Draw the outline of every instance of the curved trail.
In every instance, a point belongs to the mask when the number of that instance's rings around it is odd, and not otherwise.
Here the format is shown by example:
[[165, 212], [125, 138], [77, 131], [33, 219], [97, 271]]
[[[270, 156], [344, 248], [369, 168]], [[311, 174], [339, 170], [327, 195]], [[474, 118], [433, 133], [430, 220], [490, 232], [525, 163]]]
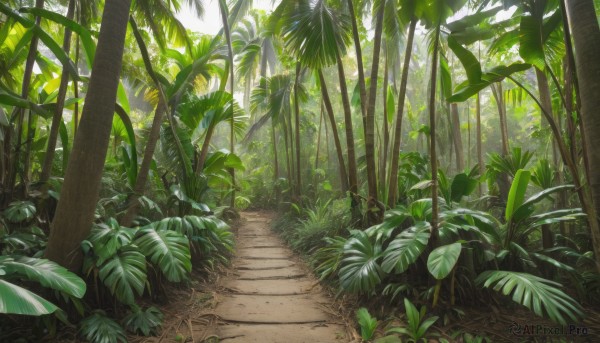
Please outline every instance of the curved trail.
[[254, 212], [242, 213], [243, 223], [238, 230], [236, 255], [233, 261], [233, 274], [221, 280], [219, 288], [227, 290], [228, 294], [220, 294], [220, 300], [214, 311], [221, 320], [215, 331], [221, 342], [233, 343], [242, 342], [326, 343], [351, 341], [341, 320], [330, 307], [332, 301], [320, 289], [317, 281], [306, 271], [306, 267], [295, 258], [293, 254], [270, 229], [270, 217]]

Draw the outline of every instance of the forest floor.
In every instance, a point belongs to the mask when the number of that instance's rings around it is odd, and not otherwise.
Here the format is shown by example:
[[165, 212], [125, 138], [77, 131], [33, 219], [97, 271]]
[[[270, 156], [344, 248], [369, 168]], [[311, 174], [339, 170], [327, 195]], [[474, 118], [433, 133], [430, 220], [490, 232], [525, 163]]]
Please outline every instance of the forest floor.
[[275, 215], [269, 212], [244, 212], [236, 231], [236, 251], [229, 268], [216, 275], [209, 282], [193, 281], [191, 287], [169, 297], [168, 305], [161, 308], [165, 316], [162, 332], [156, 337], [130, 337], [130, 342], [218, 342], [235, 343], [242, 342], [327, 343], [356, 341], [358, 336], [344, 307], [322, 288], [303, 261], [292, 253], [270, 228], [270, 222]]

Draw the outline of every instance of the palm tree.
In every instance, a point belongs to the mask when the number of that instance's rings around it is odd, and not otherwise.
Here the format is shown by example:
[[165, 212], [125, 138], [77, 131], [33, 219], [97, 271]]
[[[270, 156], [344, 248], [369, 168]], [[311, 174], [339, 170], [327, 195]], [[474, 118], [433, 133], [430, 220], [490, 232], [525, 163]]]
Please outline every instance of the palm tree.
[[398, 173], [400, 149], [402, 129], [402, 124], [408, 77], [408, 75], [412, 53], [414, 36], [416, 27], [418, 20], [414, 13], [416, 5], [414, 1], [410, 2], [406, 2], [407, 7], [402, 13], [407, 13], [410, 17], [410, 21], [407, 38], [405, 55], [397, 101], [398, 102], [395, 126], [394, 130], [392, 148], [392, 158], [388, 184], [389, 190], [387, 203], [389, 207], [394, 207], [397, 201], [398, 183]]
[[[308, 2], [285, 1], [280, 4], [278, 13], [283, 13], [284, 15], [274, 20], [283, 22], [282, 29], [285, 46], [292, 51], [302, 65], [318, 70], [321, 89], [326, 109], [330, 120], [339, 163], [343, 189], [348, 191], [348, 181], [350, 182], [351, 192], [356, 193], [358, 189], [357, 173], [351, 113], [343, 67], [341, 58], [346, 51], [346, 47], [350, 40], [349, 34], [350, 30], [348, 19], [344, 16], [339, 16], [328, 6], [324, 0], [320, 0], [313, 5]], [[337, 62], [344, 110], [349, 172], [346, 171], [342, 148], [340, 143], [332, 106], [326, 84], [322, 75], [322, 69]], [[296, 136], [297, 142], [297, 150], [299, 147], [299, 138], [298, 130]], [[299, 166], [299, 149], [297, 155], [297, 163]], [[349, 174], [351, 179], [347, 180]]]
[[593, 0], [581, 0], [579, 1], [565, 1], [571, 31], [574, 43], [576, 68], [578, 79], [581, 103], [581, 112], [584, 130], [586, 134], [590, 168], [590, 187], [595, 211], [591, 212], [595, 215], [589, 218], [590, 223], [596, 223], [590, 226], [592, 239], [597, 265], [600, 270], [600, 230], [597, 216], [600, 211], [600, 175], [598, 171], [600, 167], [600, 153], [596, 147], [600, 144], [600, 135], [597, 134], [600, 129], [600, 117], [596, 114], [600, 104], [600, 66], [596, 61], [600, 53], [600, 30], [596, 16]]
[[45, 253], [46, 257], [63, 265], [73, 271], [78, 271], [82, 261], [80, 243], [90, 232], [100, 188], [100, 184], [111, 131], [116, 95], [121, 69], [125, 38], [131, 0], [106, 0], [95, 59], [82, 117], [65, 174], [65, 178]]
[[[234, 58], [231, 35], [231, 31], [230, 29], [232, 24], [229, 19], [229, 9], [226, 4], [225, 0], [219, 0], [219, 6], [227, 45], [228, 55], [228, 60], [227, 65], [229, 69], [228, 71], [230, 79], [229, 81], [230, 89], [230, 94], [234, 95], [234, 84], [235, 80], [234, 69]], [[231, 167], [230, 172], [232, 181], [231, 188], [231, 194], [230, 207], [235, 207], [235, 170]], [[235, 138], [234, 135], [234, 117], [231, 115], [230, 122], [230, 152], [234, 153]]]
[[[216, 47], [216, 41], [205, 38], [201, 38], [197, 44], [184, 54], [171, 50], [170, 55], [175, 58], [180, 71], [173, 79], [184, 79], [188, 69], [193, 68], [185, 81], [178, 89], [178, 84], [166, 85], [162, 84], [154, 70], [147, 48], [139, 31], [136, 23], [131, 17], [130, 22], [141, 53], [145, 68], [153, 84], [153, 89], [158, 95], [158, 103], [148, 137], [142, 162], [140, 166], [132, 193], [128, 198], [127, 211], [120, 220], [120, 226], [128, 227], [133, 221], [137, 214], [139, 207], [139, 198], [144, 195], [151, 165], [158, 140], [164, 115], [170, 116], [169, 102], [177, 108], [178, 101], [178, 93], [185, 93], [199, 77], [208, 80], [214, 67], [211, 63]], [[177, 90], [171, 99], [166, 97], [170, 90]], [[163, 75], [162, 79], [167, 80]], [[166, 86], [170, 87], [165, 91]]]
[[368, 211], [368, 223], [372, 225], [380, 222], [383, 218], [384, 209], [378, 201], [377, 184], [377, 178], [375, 158], [375, 108], [377, 92], [379, 65], [385, 8], [386, 0], [380, 0], [378, 9], [376, 7], [375, 25], [373, 55], [373, 61], [371, 71], [371, 78], [370, 87], [366, 109], [365, 144], [365, 155], [367, 171], [368, 197], [367, 205]]

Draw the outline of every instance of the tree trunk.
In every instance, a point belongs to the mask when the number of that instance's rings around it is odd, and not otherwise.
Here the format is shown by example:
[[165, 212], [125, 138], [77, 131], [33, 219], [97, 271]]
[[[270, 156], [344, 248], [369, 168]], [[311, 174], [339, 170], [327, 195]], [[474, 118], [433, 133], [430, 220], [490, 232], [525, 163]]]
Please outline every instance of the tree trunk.
[[[74, 105], [73, 117], [72, 122], [73, 120], [73, 137], [75, 136], [77, 131], [79, 119], [79, 104], [77, 101]], [[77, 70], [79, 70], [80, 47], [79, 37], [77, 37], [75, 49], [75, 60], [74, 62]], [[73, 96], [77, 99], [79, 96], [79, 85], [77, 80], [73, 80]]]
[[509, 154], [509, 150], [508, 133], [506, 117], [505, 106], [503, 98], [503, 92], [501, 82], [496, 85], [492, 84], [491, 89], [492, 89], [492, 93], [496, 101], [497, 106], [499, 115], [500, 128], [501, 134], [501, 152], [502, 156], [506, 156]]
[[347, 0], [348, 7], [352, 25], [352, 32], [357, 62], [358, 78], [359, 93], [361, 102], [361, 111], [362, 115], [363, 129], [366, 130], [366, 107], [367, 101], [366, 84], [364, 72], [364, 68], [362, 56], [362, 51], [360, 42], [360, 38], [358, 28], [357, 18], [355, 14], [352, 0]]
[[349, 190], [354, 194], [358, 193], [358, 177], [355, 150], [355, 145], [352, 119], [352, 115], [344, 69], [341, 58], [338, 55], [337, 60], [338, 71], [342, 101], [344, 111], [345, 127], [347, 148], [348, 166]]
[[[384, 50], [385, 53], [383, 89], [383, 94], [382, 98], [383, 102], [383, 123], [382, 121], [383, 129], [383, 142], [380, 150], [379, 173], [379, 185], [380, 189], [385, 190], [386, 188], [386, 170], [388, 158], [388, 154], [389, 142], [390, 138], [389, 125], [387, 118], [387, 114], [388, 110], [387, 105], [388, 97], [387, 99], [388, 91], [388, 74], [389, 70], [388, 61], [388, 56], [387, 49]], [[382, 196], [387, 198], [387, 194], [384, 193]]]
[[301, 70], [301, 66], [300, 62], [296, 62], [296, 72], [294, 86], [294, 99], [295, 121], [295, 131], [296, 159], [296, 180], [297, 196], [301, 196], [302, 193], [301, 188], [301, 174], [300, 151], [300, 119], [299, 98], [298, 94], [299, 80]]
[[600, 117], [597, 112], [600, 107], [600, 64], [598, 64], [598, 56], [600, 56], [600, 33], [593, 0], [580, 0], [578, 1], [565, 1], [568, 18], [575, 48], [575, 58], [581, 101], [581, 114], [588, 147], [587, 151], [589, 160], [590, 176], [590, 189], [595, 211], [594, 216], [588, 219], [590, 223], [591, 236], [597, 265], [600, 271], [600, 231], [597, 214], [600, 213], [600, 167], [600, 150], [596, 148], [600, 145]]
[[[227, 44], [228, 56], [229, 58], [230, 90], [232, 106], [233, 109], [234, 95], [234, 84], [235, 80], [234, 75], [234, 58], [232, 46], [231, 35], [227, 14], [228, 10], [225, 0], [219, 0], [220, 12]], [[236, 191], [235, 178], [235, 168], [229, 168], [229, 172], [232, 180], [231, 189], [230, 207], [235, 207], [235, 195]], [[230, 151], [233, 155], [235, 151], [234, 123], [235, 119], [232, 114], [230, 121]]]
[[[481, 104], [480, 93], [478, 93], [476, 100], [476, 134], [477, 156], [478, 162], [479, 172], [480, 176], [485, 170], [483, 155], [482, 141], [481, 118]], [[480, 181], [478, 184], [479, 196], [483, 196], [482, 184]]]
[[332, 105], [330, 99], [327, 88], [326, 83], [321, 70], [319, 70], [319, 76], [321, 88], [322, 93], [325, 106], [330, 122], [332, 129], [332, 133], [336, 150], [339, 165], [339, 169], [341, 181], [342, 191], [345, 192], [349, 189], [348, 186], [348, 178], [347, 174], [344, 160], [343, 156], [343, 152], [340, 141], [338, 133]]
[[436, 239], [438, 233], [437, 229], [438, 221], [438, 170], [436, 150], [436, 120], [435, 116], [436, 112], [436, 89], [437, 77], [438, 55], [439, 44], [440, 26], [438, 25], [436, 29], [435, 39], [433, 45], [430, 86], [429, 113], [430, 135], [430, 158], [432, 177], [431, 191], [432, 203], [432, 215], [431, 219], [432, 233], [433, 238]]
[[457, 172], [461, 172], [465, 169], [464, 153], [460, 125], [458, 106], [456, 103], [452, 103], [451, 106], [452, 124], [451, 122], [452, 127], [454, 147], [455, 147], [456, 161]]
[[123, 56], [125, 37], [131, 0], [106, 0], [94, 64], [78, 133], [75, 138], [73, 148], [65, 174], [65, 178], [44, 257], [59, 263], [72, 271], [79, 271], [82, 262], [81, 241], [87, 237], [90, 231], [99, 194], [102, 174], [110, 137]]
[[204, 141], [202, 145], [200, 155], [197, 162], [196, 169], [196, 174], [201, 174], [203, 170], [204, 164], [205, 163], [212, 138], [216, 125], [210, 125], [207, 130]]
[[[8, 187], [9, 198], [11, 198], [14, 188], [18, 171], [22, 142], [23, 125], [25, 114], [25, 109], [19, 108], [17, 111], [18, 124], [17, 122], [17, 134], [14, 155], [10, 162], [9, 170]], [[31, 39], [30, 46], [25, 66], [21, 91], [21, 97], [27, 99], [29, 96], [29, 91], [35, 60], [38, 50], [38, 37], [34, 34]], [[28, 169], [28, 165], [26, 170], [25, 167], [22, 175], [23, 187], [23, 196], [27, 193], [28, 181], [27, 177]], [[45, 0], [36, 0], [35, 8], [44, 9]], [[41, 17], [36, 17], [35, 24], [39, 26], [41, 21]], [[29, 111], [28, 120], [28, 127], [30, 126], [31, 116], [31, 111]], [[11, 139], [6, 139], [5, 142], [9, 143]], [[29, 130], [27, 130], [28, 134], [29, 136]]]
[[371, 72], [370, 92], [368, 98], [368, 104], [366, 117], [365, 140], [365, 153], [367, 170], [368, 198], [367, 204], [368, 212], [367, 216], [369, 225], [373, 225], [378, 223], [383, 219], [384, 210], [379, 206], [377, 190], [377, 179], [375, 157], [375, 107], [376, 103], [380, 53], [383, 27], [383, 21], [385, 5], [385, 1], [382, 1], [376, 17], [376, 22], [373, 53], [373, 62]]
[[139, 208], [139, 198], [144, 195], [153, 157], [157, 143], [160, 137], [160, 130], [164, 114], [167, 109], [161, 96], [155, 112], [155, 113], [152, 125], [149, 134], [143, 159], [141, 164], [139, 170], [133, 190], [133, 192], [129, 197], [127, 210], [120, 222], [120, 226], [129, 227], [137, 215]]
[[408, 77], [414, 37], [417, 22], [417, 18], [413, 16], [409, 28], [403, 67], [399, 92], [398, 93], [398, 99], [397, 116], [395, 125], [394, 138], [392, 148], [392, 158], [390, 170], [389, 181], [388, 206], [393, 208], [397, 202], [398, 182], [398, 175], [399, 159], [402, 131], [402, 124]]
[[[49, 134], [48, 142], [41, 173], [40, 180], [41, 184], [46, 184], [51, 175], [54, 158], [60, 125], [62, 121], [62, 117], [69, 79], [69, 74], [67, 67], [63, 67], [57, 98], [56, 107], [53, 117]], [[63, 49], [68, 56], [70, 49], [72, 32], [69, 28], [65, 28], [63, 43]], [[67, 18], [72, 20], [74, 18], [75, 0], [70, 0], [68, 5]], [[43, 193], [45, 194], [48, 188], [43, 185]]]
[[[552, 105], [551, 94], [546, 74], [535, 66], [535, 69], [538, 87], [540, 101], [545, 111], [554, 117]], [[546, 249], [552, 247], [553, 237], [550, 225], [542, 225], [541, 227], [543, 247]], [[552, 141], [553, 162], [557, 170], [557, 176], [559, 184], [561, 184], [562, 174], [561, 169], [559, 165], [560, 161], [560, 157], [558, 155], [556, 145], [556, 140], [562, 138], [558, 137], [554, 137]], [[565, 205], [560, 203], [564, 201], [564, 192], [560, 192], [558, 208], [563, 208]]]

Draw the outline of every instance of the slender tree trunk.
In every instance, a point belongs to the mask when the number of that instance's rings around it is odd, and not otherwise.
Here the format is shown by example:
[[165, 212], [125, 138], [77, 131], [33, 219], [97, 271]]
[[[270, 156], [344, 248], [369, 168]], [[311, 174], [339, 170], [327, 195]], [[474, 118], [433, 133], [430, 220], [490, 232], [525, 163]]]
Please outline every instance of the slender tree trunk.
[[323, 107], [324, 107], [322, 99], [321, 100], [320, 113], [320, 117], [318, 131], [317, 143], [315, 160], [314, 167], [315, 170], [318, 169], [319, 156], [320, 154], [321, 136], [322, 126], [324, 111]]
[[375, 107], [376, 103], [380, 53], [383, 27], [383, 21], [385, 5], [385, 1], [381, 2], [376, 18], [373, 54], [373, 61], [371, 73], [371, 80], [366, 119], [365, 142], [365, 153], [367, 169], [368, 197], [367, 205], [368, 207], [368, 224], [373, 225], [378, 223], [382, 220], [384, 211], [379, 204], [377, 190], [377, 179], [375, 157]]
[[274, 161], [273, 180], [277, 181], [279, 177], [279, 166], [278, 162], [277, 143], [275, 129], [275, 124], [272, 118], [271, 121], [271, 137], [273, 148], [273, 154], [274, 158], [273, 163]]
[[430, 157], [432, 177], [431, 191], [432, 201], [432, 215], [431, 219], [432, 235], [436, 240], [438, 232], [437, 228], [438, 224], [438, 169], [436, 149], [436, 120], [435, 116], [436, 112], [436, 93], [437, 73], [440, 27], [438, 23], [436, 30], [435, 39], [433, 43], [432, 68], [430, 83], [429, 115], [430, 133]]
[[[228, 10], [225, 0], [219, 0], [220, 12], [227, 44], [228, 55], [229, 59], [230, 92], [232, 97], [231, 101], [233, 109], [234, 84], [235, 82], [234, 71], [234, 58], [232, 46], [231, 35], [227, 14]], [[229, 172], [232, 180], [231, 189], [230, 207], [235, 207], [235, 196], [236, 192], [235, 175], [235, 168], [229, 168]], [[234, 122], [236, 120], [232, 114], [230, 121], [230, 152], [234, 154], [235, 150]]]
[[348, 184], [348, 178], [344, 160], [343, 156], [343, 152], [340, 141], [337, 129], [337, 125], [335, 119], [333, 110], [327, 88], [326, 83], [321, 70], [319, 70], [319, 76], [321, 88], [323, 99], [328, 116], [330, 120], [331, 127], [339, 165], [339, 169], [341, 181], [342, 189], [345, 193], [349, 189]]
[[337, 60], [338, 71], [342, 101], [344, 111], [345, 127], [347, 148], [348, 166], [349, 190], [353, 193], [358, 193], [358, 177], [355, 150], [354, 137], [351, 108], [349, 99], [344, 67], [341, 59], [338, 55]]
[[[583, 121], [581, 113], [581, 103], [579, 85], [577, 78], [577, 73], [575, 59], [571, 37], [572, 37], [570, 28], [568, 24], [568, 16], [565, 3], [565, 0], [561, 0], [560, 5], [563, 17], [563, 26], [566, 56], [568, 67], [565, 71], [565, 76], [568, 72], [569, 75], [565, 77], [565, 81], [567, 84], [567, 80], [571, 81], [571, 87], [565, 86], [565, 89], [567, 108], [575, 103], [573, 110], [576, 110], [578, 121], [573, 123], [574, 131], [578, 128], [581, 136], [580, 144], [583, 152], [582, 157], [584, 164], [584, 172], [586, 181], [591, 185], [590, 176], [591, 172], [590, 169], [588, 149], [586, 134], [583, 128]], [[574, 162], [579, 160], [579, 156], [575, 148], [575, 154], [572, 158]], [[575, 92], [575, 102], [572, 98], [574, 90]], [[573, 134], [571, 138], [575, 141], [575, 134]], [[567, 110], [569, 114], [573, 112]], [[572, 119], [571, 114], [568, 119]], [[571, 145], [576, 146], [574, 142]]]
[[412, 17], [410, 25], [406, 45], [406, 49], [404, 58], [404, 62], [397, 102], [398, 102], [396, 123], [395, 124], [394, 138], [392, 148], [392, 157], [389, 180], [388, 206], [393, 208], [397, 202], [398, 182], [398, 173], [400, 149], [402, 133], [402, 125], [406, 92], [408, 77], [414, 37], [417, 21], [416, 17]]
[[[21, 153], [23, 128], [25, 113], [25, 109], [19, 108], [17, 111], [17, 119], [18, 117], [16, 132], [17, 130], [16, 144], [13, 158], [10, 159], [8, 185], [9, 198], [12, 197], [18, 171]], [[38, 37], [34, 34], [31, 40], [28, 55], [26, 60], [21, 91], [21, 98], [29, 98], [29, 91], [35, 60], [38, 50]], [[23, 186], [23, 195], [27, 194], [28, 181], [27, 176], [28, 170], [28, 163], [26, 163], [27, 169], [24, 168], [22, 176]], [[45, 0], [36, 0], [35, 8], [44, 9]], [[35, 24], [39, 26], [41, 21], [41, 17], [36, 17]], [[31, 114], [29, 110], [28, 121], [28, 127], [30, 126]], [[10, 140], [6, 140], [6, 142], [10, 142]], [[29, 130], [27, 130], [28, 134], [29, 136]]]
[[460, 121], [458, 107], [457, 103], [452, 103], [451, 106], [452, 124], [451, 122], [452, 127], [453, 135], [452, 133], [454, 143], [456, 158], [456, 166], [458, 172], [462, 172], [465, 168], [464, 153], [460, 125]]
[[90, 231], [99, 194], [101, 179], [110, 136], [123, 55], [125, 38], [131, 0], [106, 0], [94, 64], [78, 133], [75, 138], [74, 144], [65, 175], [65, 179], [62, 189], [46, 250], [45, 257], [58, 263], [73, 271], [79, 271], [82, 262], [81, 241], [86, 238]]
[[[381, 190], [386, 190], [386, 170], [388, 159], [388, 154], [390, 135], [389, 124], [387, 118], [388, 108], [387, 104], [388, 86], [388, 74], [389, 70], [388, 61], [388, 55], [386, 48], [384, 58], [385, 58], [384, 67], [383, 95], [382, 97], [383, 103], [383, 141], [382, 146], [380, 150], [379, 177], [379, 186]], [[387, 198], [387, 194], [384, 192], [383, 196]]]
[[199, 156], [196, 167], [196, 172], [197, 174], [201, 174], [203, 170], [204, 166], [208, 153], [210, 147], [210, 143], [216, 127], [215, 125], [212, 125], [208, 127], [204, 142], [201, 148], [200, 156]]
[[293, 174], [291, 163], [290, 152], [291, 149], [290, 144], [290, 140], [288, 128], [288, 124], [284, 114], [283, 116], [284, 122], [283, 128], [284, 130], [284, 138], [285, 152], [287, 175], [289, 186], [291, 190], [292, 194], [294, 194], [294, 185], [293, 178], [292, 174]]
[[[76, 135], [78, 126], [79, 118], [79, 102], [75, 102], [74, 106], [73, 117], [72, 122], [73, 120], [73, 137]], [[74, 62], [77, 70], [79, 70], [80, 44], [79, 37], [77, 37], [75, 49], [75, 60]], [[79, 98], [79, 86], [77, 80], [73, 80], [73, 94], [75, 98]]]
[[354, 9], [353, 0], [347, 0], [348, 7], [352, 25], [352, 32], [357, 62], [358, 77], [359, 95], [360, 93], [362, 119], [363, 125], [363, 130], [367, 131], [366, 130], [366, 110], [367, 98], [366, 85], [362, 55], [362, 50], [361, 46], [357, 20]]
[[299, 98], [298, 93], [299, 83], [299, 79], [301, 71], [301, 66], [300, 62], [296, 62], [296, 72], [294, 86], [294, 99], [295, 121], [295, 131], [296, 159], [296, 180], [297, 196], [302, 196], [301, 183], [301, 174], [300, 151], [300, 119]]
[[575, 47], [575, 59], [581, 99], [581, 114], [588, 147], [587, 152], [589, 156], [590, 178], [590, 184], [591, 198], [593, 199], [594, 209], [588, 219], [590, 223], [591, 236], [598, 269], [600, 270], [600, 229], [597, 215], [600, 211], [600, 161], [600, 149], [596, 149], [600, 144], [600, 117], [597, 112], [600, 107], [600, 64], [598, 64], [598, 56], [600, 56], [600, 33], [593, 0], [580, 0], [578, 1], [565, 1], [568, 18]]
[[139, 199], [144, 195], [153, 157], [157, 143], [160, 137], [160, 131], [163, 118], [167, 109], [161, 97], [157, 106], [152, 124], [147, 141], [143, 159], [141, 164], [139, 170], [133, 190], [133, 192], [129, 197], [127, 210], [120, 222], [121, 226], [129, 227], [137, 215], [139, 208]]
[[[550, 90], [546, 74], [536, 67], [535, 69], [537, 81], [540, 101], [545, 111], [554, 117]], [[553, 237], [550, 225], [542, 225], [541, 227], [543, 247], [546, 249], [552, 247]], [[556, 140], [562, 138], [558, 137], [554, 137], [552, 141], [553, 162], [558, 171], [557, 174], [559, 184], [562, 183], [562, 173], [559, 165], [560, 161], [560, 157], [558, 155], [556, 146], [557, 144]], [[560, 195], [558, 207], [563, 208], [565, 204], [560, 204], [564, 201], [563, 192], [561, 192], [561, 197]]]
[[[49, 134], [47, 148], [43, 164], [40, 178], [40, 182], [44, 184], [49, 180], [51, 173], [59, 130], [60, 125], [62, 121], [62, 117], [69, 79], [69, 73], [66, 66], [62, 70], [61, 80], [58, 91], [56, 107], [53, 117]], [[69, 28], [65, 28], [63, 43], [63, 49], [68, 56], [70, 49], [72, 32]], [[70, 0], [68, 5], [67, 18], [72, 20], [74, 18], [75, 0]], [[45, 194], [48, 187], [44, 186], [43, 189]]]
[[500, 121], [501, 139], [501, 152], [503, 156], [507, 156], [509, 153], [509, 146], [507, 125], [505, 107], [503, 96], [503, 92], [501, 82], [496, 85], [491, 85], [492, 92], [497, 104]]
[[[476, 100], [476, 138], [478, 166], [480, 175], [485, 171], [485, 168], [483, 156], [482, 138], [481, 117], [481, 104], [480, 93], [478, 93]], [[483, 195], [482, 182], [478, 183], [479, 195], [481, 196]]]

